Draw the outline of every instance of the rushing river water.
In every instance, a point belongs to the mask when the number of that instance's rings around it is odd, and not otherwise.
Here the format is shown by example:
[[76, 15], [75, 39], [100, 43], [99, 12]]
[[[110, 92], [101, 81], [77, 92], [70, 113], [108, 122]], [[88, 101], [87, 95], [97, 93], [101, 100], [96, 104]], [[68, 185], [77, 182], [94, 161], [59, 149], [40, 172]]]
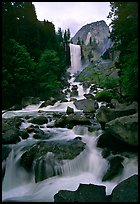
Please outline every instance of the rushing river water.
[[[78, 156], [71, 160], [66, 160], [61, 167], [62, 174], [51, 177], [37, 183], [35, 183], [35, 177], [33, 172], [27, 172], [24, 168], [20, 166], [20, 159], [22, 155], [25, 151], [23, 147], [29, 146], [39, 141], [39, 140], [33, 138], [33, 134], [31, 132], [29, 138], [25, 139], [21, 139], [20, 143], [9, 145], [13, 148], [7, 159], [3, 161], [3, 166], [5, 166], [5, 174], [3, 179], [2, 188], [2, 200], [4, 201], [9, 200], [14, 201], [37, 202], [41, 201], [52, 202], [54, 201], [54, 195], [60, 190], [71, 190], [73, 191], [77, 189], [80, 183], [85, 184], [93, 184], [106, 186], [106, 194], [109, 195], [112, 191], [115, 186], [123, 180], [135, 174], [138, 174], [138, 167], [137, 158], [135, 155], [130, 158], [124, 157], [123, 164], [124, 168], [121, 174], [117, 176], [110, 181], [102, 181], [103, 176], [105, 173], [109, 165], [108, 161], [102, 157], [101, 153], [102, 149], [96, 147], [98, 139], [102, 133], [102, 130], [97, 130], [93, 132], [89, 132], [87, 127], [83, 126], [74, 126], [73, 129], [61, 128], [52, 128], [46, 127], [54, 122], [52, 117], [48, 124], [41, 125], [39, 128], [45, 132], [48, 131], [54, 134], [51, 138], [44, 140], [44, 142], [51, 141], [67, 141], [72, 140], [77, 137], [81, 137], [82, 142], [86, 144], [85, 148]], [[24, 116], [28, 115], [32, 116], [36, 116], [42, 114], [49, 116], [53, 112], [66, 112], [68, 106], [73, 108], [75, 112], [82, 112], [82, 110], [78, 110], [72, 102], [70, 102], [70, 94], [68, 93], [66, 97], [69, 102], [62, 102], [58, 101], [52, 106], [48, 106], [43, 108], [39, 108], [41, 102], [37, 105], [30, 105], [26, 107], [21, 110], [15, 111], [8, 111], [3, 114], [3, 118], [9, 118], [15, 116], [19, 116], [24, 117], [24, 120], [19, 128], [22, 130], [30, 126], [32, 124], [27, 121]], [[78, 94], [75, 98], [79, 100], [85, 98], [84, 95], [85, 93], [89, 93], [90, 87], [86, 89], [82, 87], [84, 86], [79, 82], [74, 82], [74, 78], [73, 74], [78, 71], [80, 66], [74, 58], [73, 63], [71, 68], [72, 72], [71, 78], [69, 79], [70, 87], [70, 91], [73, 85], [78, 85]], [[79, 56], [79, 47], [75, 45], [70, 45], [75, 48], [71, 50], [71, 56]], [[44, 112], [39, 113], [38, 110], [42, 110]], [[75, 68], [76, 65], [79, 68]]]

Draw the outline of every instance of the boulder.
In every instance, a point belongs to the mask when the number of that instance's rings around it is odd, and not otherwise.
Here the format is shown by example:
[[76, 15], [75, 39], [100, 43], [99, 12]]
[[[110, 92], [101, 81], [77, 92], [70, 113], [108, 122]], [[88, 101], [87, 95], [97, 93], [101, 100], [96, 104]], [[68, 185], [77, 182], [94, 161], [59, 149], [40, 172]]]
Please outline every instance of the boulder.
[[87, 93], [89, 94], [84, 94], [84, 97], [87, 99], [93, 99], [94, 101], [94, 97], [95, 98], [93, 94]]
[[[28, 171], [30, 171], [34, 169], [36, 178], [35, 179], [36, 181], [40, 181], [46, 178], [48, 178], [48, 175], [53, 176], [54, 176], [54, 173], [57, 175], [61, 173], [60, 169], [60, 165], [64, 159], [69, 160], [69, 159], [73, 159], [77, 156], [83, 151], [85, 147], [85, 143], [77, 139], [78, 140], [60, 141], [46, 141], [48, 142], [41, 141], [34, 144], [29, 147], [27, 147], [27, 150], [22, 154], [20, 162], [21, 166], [22, 166]], [[44, 168], [47, 168], [49, 172], [50, 173], [46, 175], [45, 171], [44, 173]], [[52, 167], [52, 166], [52, 162], [55, 162], [55, 166], [57, 163], [58, 167]], [[53, 168], [57, 168], [57, 169], [56, 173]], [[49, 162], [49, 161], [51, 157], [51, 162]], [[53, 173], [51, 173], [51, 169], [53, 172]]]
[[86, 89], [90, 86], [91, 82], [85, 81], [83, 83], [83, 88]]
[[123, 166], [121, 162], [123, 161], [123, 157], [118, 156], [114, 156], [116, 157], [111, 157], [113, 158], [109, 159], [109, 168], [108, 168], [106, 173], [105, 174], [102, 179], [102, 181], [111, 180], [116, 176], [122, 172], [123, 168]]
[[120, 140], [121, 140], [129, 144], [130, 145], [137, 146], [138, 144], [138, 113], [135, 114], [118, 118], [115, 119], [107, 123], [106, 122], [105, 130], [106, 132], [111, 134], [116, 137]]
[[30, 119], [29, 122], [40, 125], [48, 123], [48, 120], [45, 116], [41, 115], [43, 116], [38, 116]]
[[42, 158], [38, 158], [35, 162], [34, 168], [35, 176], [35, 181], [36, 183], [43, 180], [48, 178], [51, 177], [55, 176], [56, 174], [58, 175], [62, 173], [60, 168], [61, 162], [57, 162], [59, 161], [55, 158], [55, 154], [51, 153], [53, 152], [49, 152]]
[[66, 112], [68, 115], [72, 113], [74, 113], [74, 109], [68, 106]]
[[71, 114], [67, 116], [65, 115], [55, 121], [54, 126], [57, 127], [66, 127], [71, 128], [76, 125], [81, 125], [79, 124], [84, 125], [89, 125], [91, 124], [90, 120], [83, 115], [79, 115], [74, 113], [75, 114]]
[[22, 100], [21, 105], [22, 103], [22, 107], [25, 107], [32, 104], [39, 104], [40, 102], [40, 98], [38, 97], [24, 97]]
[[126, 106], [122, 108], [109, 108], [102, 106], [100, 108], [97, 112], [96, 117], [98, 121], [101, 125], [102, 127], [104, 124], [104, 127], [106, 123], [116, 118], [129, 115], [135, 114], [137, 111], [136, 107], [134, 106], [136, 105], [131, 104], [130, 106]]
[[97, 143], [97, 147], [103, 148], [107, 148], [110, 151], [114, 151], [112, 152], [116, 153], [114, 152], [119, 153], [117, 152], [121, 153], [119, 152], [129, 151], [136, 152], [137, 150], [138, 149], [134, 146], [130, 145], [123, 141], [122, 141], [116, 137], [108, 133], [104, 132], [98, 139]]
[[2, 143], [5, 144], [14, 144], [20, 141], [20, 139], [19, 134], [20, 136], [19, 131], [17, 128], [13, 127], [10, 127], [12, 128], [6, 131], [7, 132], [2, 132]]
[[70, 94], [70, 97], [73, 97], [78, 96], [78, 91], [76, 90], [72, 90]]
[[20, 130], [19, 134], [22, 139], [26, 139], [30, 136], [29, 135], [26, 129], [21, 131]]
[[2, 121], [2, 130], [3, 132], [10, 129], [12, 127], [19, 128], [20, 124], [21, 126], [22, 120], [20, 117], [16, 116], [17, 117], [7, 118], [8, 119], [3, 118]]
[[50, 98], [50, 99], [42, 103], [39, 107], [40, 108], [41, 108], [45, 107], [49, 105], [53, 106], [57, 101], [55, 98], [51, 97]]
[[82, 100], [78, 100], [74, 102], [74, 104], [78, 110], [83, 110], [85, 112], [95, 112], [95, 107], [97, 107], [97, 102], [91, 99], [80, 99]]
[[111, 202], [138, 202], [138, 175], [134, 175], [132, 176], [118, 184], [113, 190], [111, 195], [112, 199], [111, 197]]
[[80, 184], [77, 190], [75, 191], [60, 190], [57, 194], [54, 195], [54, 202], [106, 202], [108, 201], [106, 195], [105, 190], [105, 186], [99, 186], [92, 184]]
[[2, 145], [2, 161], [7, 159], [8, 156], [12, 149], [13, 148], [8, 145]]

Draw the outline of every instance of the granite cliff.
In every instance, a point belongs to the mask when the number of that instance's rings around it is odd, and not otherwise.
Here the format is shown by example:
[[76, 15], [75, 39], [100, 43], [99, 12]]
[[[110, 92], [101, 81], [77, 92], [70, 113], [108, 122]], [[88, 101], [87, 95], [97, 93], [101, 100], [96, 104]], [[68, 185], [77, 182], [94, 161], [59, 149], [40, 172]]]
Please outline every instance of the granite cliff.
[[105, 23], [106, 22], [102, 20], [100, 21], [94, 22], [83, 26], [75, 35], [72, 39], [72, 42], [75, 44], [79, 44], [82, 46], [82, 50], [84, 59], [92, 61], [96, 61], [97, 60], [111, 47], [112, 43], [111, 39], [107, 37], [109, 37], [110, 30], [109, 32], [109, 26]]

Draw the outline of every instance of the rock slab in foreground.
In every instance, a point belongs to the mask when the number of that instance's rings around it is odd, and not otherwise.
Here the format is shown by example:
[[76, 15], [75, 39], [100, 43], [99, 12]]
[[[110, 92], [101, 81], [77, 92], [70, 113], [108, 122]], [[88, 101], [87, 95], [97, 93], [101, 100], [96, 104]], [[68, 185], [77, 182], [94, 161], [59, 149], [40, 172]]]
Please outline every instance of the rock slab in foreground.
[[58, 193], [54, 195], [54, 202], [107, 202], [107, 200], [105, 192], [105, 186], [99, 186], [91, 184], [80, 184], [77, 190], [75, 191], [60, 190]]
[[129, 178], [125, 180], [120, 183], [113, 189], [112, 193], [112, 197], [111, 202], [138, 202], [138, 175], [134, 175]]

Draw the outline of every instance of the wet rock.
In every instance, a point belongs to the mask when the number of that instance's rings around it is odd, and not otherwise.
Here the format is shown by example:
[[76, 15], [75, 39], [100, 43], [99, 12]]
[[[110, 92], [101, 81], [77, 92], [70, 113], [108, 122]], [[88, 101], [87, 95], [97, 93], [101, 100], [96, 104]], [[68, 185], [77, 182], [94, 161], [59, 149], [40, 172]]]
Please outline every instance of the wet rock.
[[110, 151], [106, 148], [104, 148], [102, 152], [103, 153], [101, 153], [103, 158], [107, 158], [110, 154]]
[[29, 122], [40, 125], [48, 123], [48, 119], [44, 116], [36, 116], [38, 117], [31, 118], [29, 121]]
[[123, 170], [123, 166], [121, 162], [123, 161], [123, 158], [119, 156], [115, 156], [117, 157], [114, 157], [110, 159], [109, 160], [109, 168], [103, 177], [102, 181], [111, 180], [116, 176], [119, 174], [121, 174], [122, 170]]
[[96, 117], [99, 123], [102, 125], [104, 124], [104, 125], [108, 122], [115, 119], [116, 118], [124, 116], [126, 116], [134, 114], [137, 112], [136, 107], [133, 105], [129, 105], [131, 106], [126, 106], [125, 108], [121, 108], [117, 109], [116, 108], [112, 109], [110, 109], [106, 107], [103, 106], [101, 107], [100, 108], [97, 112]]
[[60, 118], [56, 120], [54, 126], [57, 127], [66, 127], [71, 128], [76, 125], [81, 125], [79, 124], [83, 125], [87, 125], [91, 124], [90, 120], [88, 119], [83, 115], [73, 114], [69, 114], [71, 115], [65, 116], [65, 115]]
[[19, 132], [20, 135], [22, 139], [27, 139], [29, 136], [28, 132], [26, 131], [28, 130], [23, 130]]
[[68, 115], [74, 113], [74, 109], [68, 106], [66, 112]]
[[2, 161], [7, 159], [8, 156], [12, 149], [9, 145], [2, 145]]
[[72, 90], [70, 94], [70, 97], [73, 97], [78, 96], [78, 91], [76, 90]]
[[104, 148], [106, 147], [107, 149], [112, 151], [119, 152], [129, 151], [136, 152], [137, 150], [137, 148], [132, 146], [128, 144], [123, 141], [120, 140], [112, 135], [108, 133], [106, 133], [104, 132], [99, 138], [97, 142], [97, 147]]
[[86, 89], [90, 86], [91, 82], [85, 81], [83, 83], [83, 88]]
[[111, 201], [112, 202], [138, 202], [138, 175], [134, 175], [132, 176], [118, 184], [113, 190], [111, 196], [112, 196]]
[[19, 128], [19, 127], [21, 124], [23, 120], [24, 119], [19, 118], [21, 117], [16, 116], [16, 117], [9, 118], [7, 119], [3, 118], [2, 121], [2, 131], [5, 132], [5, 131], [10, 129], [10, 127], [12, 127]]
[[5, 144], [14, 144], [20, 141], [20, 136], [19, 138], [20, 133], [19, 135], [19, 130], [13, 127], [11, 129], [7, 130], [7, 131], [2, 133], [2, 143]]
[[95, 112], [95, 104], [96, 102], [94, 100], [90, 99], [82, 99], [80, 100], [76, 100], [78, 101], [74, 102], [74, 104], [78, 110], [83, 110], [83, 112]]
[[43, 158], [40, 158], [35, 161], [34, 169], [35, 175], [35, 182], [38, 182], [53, 176], [58, 175], [62, 173], [61, 171], [60, 164], [58, 164], [62, 162], [58, 162], [58, 161], [55, 157], [55, 156], [52, 152], [48, 152]]
[[63, 102], [67, 102], [69, 101], [65, 98], [60, 101], [62, 104]]
[[39, 132], [35, 134], [34, 133], [33, 138], [38, 139], [42, 139], [42, 140], [51, 138], [52, 134], [46, 133], [42, 132], [44, 133], [41, 132]]
[[38, 97], [24, 97], [22, 100], [21, 105], [22, 103], [22, 107], [25, 107], [29, 105], [35, 104], [39, 104], [40, 100], [40, 98]]
[[90, 94], [84, 94], [84, 97], [87, 99], [93, 99], [94, 101], [94, 95], [93, 95], [89, 93]]
[[107, 123], [105, 129], [106, 132], [111, 134], [121, 140], [129, 144], [130, 145], [137, 146], [138, 144], [138, 113], [135, 114], [118, 118], [115, 119]]
[[[64, 159], [73, 159], [78, 155], [79, 155], [81, 151], [83, 151], [85, 147], [85, 143], [79, 140], [70, 140], [68, 141], [57, 141], [37, 142], [37, 143], [30, 146], [23, 154], [20, 161], [21, 165], [22, 166], [28, 171], [29, 171], [33, 170], [33, 166], [37, 163], [35, 162], [38, 161], [41, 163], [41, 160], [45, 160], [43, 159], [46, 158], [46, 154], [49, 152], [51, 152], [55, 155], [55, 159], [59, 162], [60, 162]], [[42, 180], [44, 177], [43, 175]], [[39, 165], [38, 166], [39, 168]], [[44, 176], [44, 173], [43, 174]]]
[[53, 106], [57, 101], [55, 98], [51, 97], [49, 97], [51, 98], [41, 104], [39, 107], [40, 108], [47, 107], [49, 105]]
[[107, 202], [107, 198], [105, 192], [105, 186], [99, 186], [91, 184], [80, 184], [77, 190], [75, 191], [60, 190], [58, 193], [54, 195], [54, 202], [86, 202]]

